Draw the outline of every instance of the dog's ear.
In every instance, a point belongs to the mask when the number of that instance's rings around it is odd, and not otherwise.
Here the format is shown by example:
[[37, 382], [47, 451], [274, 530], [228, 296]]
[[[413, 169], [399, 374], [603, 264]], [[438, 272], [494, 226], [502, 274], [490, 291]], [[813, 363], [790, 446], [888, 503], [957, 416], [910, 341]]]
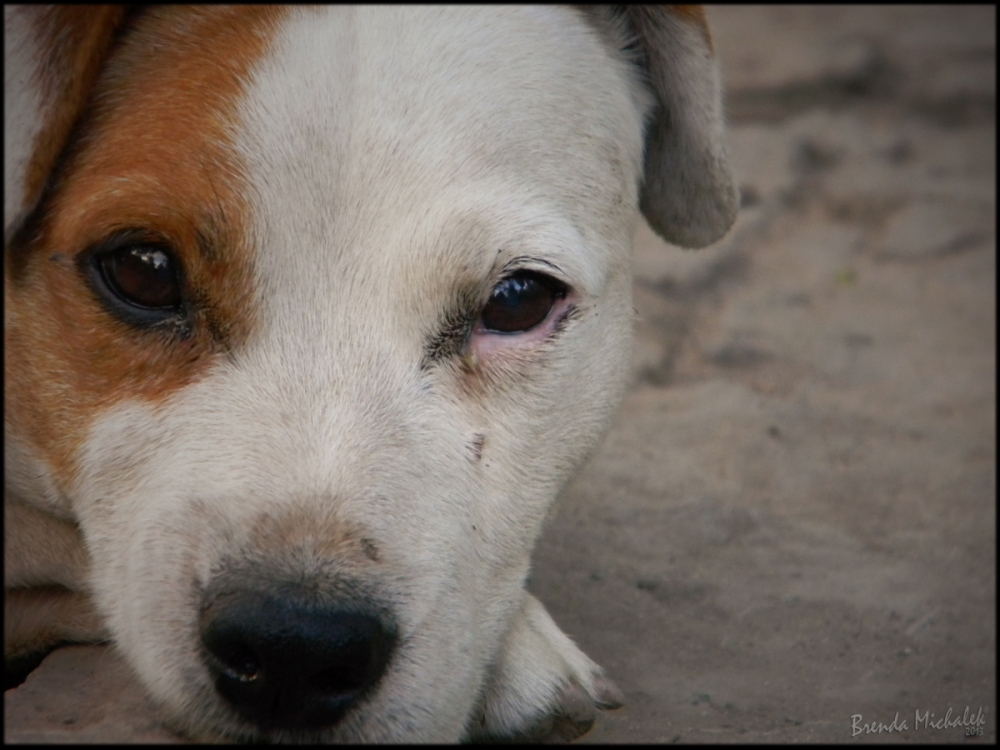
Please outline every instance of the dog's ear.
[[645, 82], [656, 100], [645, 134], [644, 177], [639, 206], [653, 229], [667, 241], [686, 248], [703, 247], [721, 238], [735, 221], [739, 199], [724, 146], [721, 92], [713, 45], [702, 6], [628, 6], [614, 6], [601, 13], [627, 58], [643, 68]]
[[738, 192], [731, 173], [723, 138], [723, 118], [720, 82], [711, 38], [704, 12], [700, 6], [627, 6], [625, 11], [637, 44], [656, 103], [645, 137], [644, 177], [640, 206], [651, 227], [667, 241], [688, 248], [703, 247], [721, 238], [735, 221], [739, 203]]
[[128, 16], [127, 6], [43, 5], [10, 6], [4, 5], [4, 241], [6, 246], [12, 234], [39, 200], [51, 172], [89, 98], [91, 88], [112, 46], [117, 32]]

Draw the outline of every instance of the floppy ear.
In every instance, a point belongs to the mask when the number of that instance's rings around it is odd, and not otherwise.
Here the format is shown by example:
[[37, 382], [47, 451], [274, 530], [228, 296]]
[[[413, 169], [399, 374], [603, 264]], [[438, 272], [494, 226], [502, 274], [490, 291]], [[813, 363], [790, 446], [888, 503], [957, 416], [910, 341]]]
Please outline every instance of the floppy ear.
[[116, 32], [126, 19], [127, 6], [39, 5], [10, 6], [4, 5], [4, 242], [6, 247], [13, 233], [38, 201], [54, 166], [88, 100], [91, 88], [112, 45]]
[[640, 207], [652, 228], [667, 241], [686, 248], [703, 247], [721, 238], [735, 221], [739, 200], [723, 141], [723, 122], [721, 90], [713, 46], [702, 6], [624, 6], [623, 11], [650, 89], [656, 99], [645, 137], [644, 182], [640, 197]]

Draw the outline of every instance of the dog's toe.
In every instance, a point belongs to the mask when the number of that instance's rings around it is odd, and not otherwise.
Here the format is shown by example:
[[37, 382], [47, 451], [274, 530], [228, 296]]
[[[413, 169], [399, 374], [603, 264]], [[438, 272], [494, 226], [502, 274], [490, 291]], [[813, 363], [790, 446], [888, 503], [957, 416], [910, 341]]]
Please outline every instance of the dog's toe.
[[542, 605], [527, 593], [522, 609], [510, 632], [485, 692], [480, 712], [470, 729], [469, 738], [474, 741], [537, 742], [568, 742], [586, 733], [595, 724], [597, 709], [608, 710], [620, 707], [624, 700], [621, 692], [603, 673], [555, 624]]
[[596, 719], [595, 702], [579, 683], [573, 680], [560, 690], [546, 722], [545, 732], [539, 734], [538, 739], [553, 742], [569, 742], [581, 736], [591, 729]]
[[585, 734], [593, 727], [597, 716], [596, 709], [607, 710], [614, 710], [624, 705], [624, 696], [614, 683], [603, 674], [593, 675], [593, 686], [591, 694], [575, 679], [564, 685], [559, 691], [547, 717], [535, 732], [535, 739], [552, 743], [569, 742]]
[[602, 674], [598, 674], [594, 679], [594, 689], [596, 706], [600, 709], [605, 710], [616, 710], [624, 705], [624, 696], [620, 689], [608, 678]]

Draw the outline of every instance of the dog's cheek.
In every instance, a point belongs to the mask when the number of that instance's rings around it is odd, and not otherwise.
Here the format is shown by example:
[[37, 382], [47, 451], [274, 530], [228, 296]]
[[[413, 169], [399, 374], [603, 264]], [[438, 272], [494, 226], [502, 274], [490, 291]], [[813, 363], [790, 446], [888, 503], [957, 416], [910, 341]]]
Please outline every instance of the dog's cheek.
[[171, 707], [184, 706], [189, 722], [216, 708], [211, 686], [200, 668], [197, 653], [195, 582], [198, 574], [199, 550], [205, 551], [207, 534], [224, 535], [229, 529], [223, 524], [210, 524], [196, 513], [189, 492], [199, 473], [185, 458], [176, 436], [181, 426], [164, 411], [136, 399], [118, 405], [94, 421], [81, 452], [76, 511], [92, 558], [91, 580], [95, 603], [108, 624], [113, 637], [148, 690], [158, 700]]
[[[476, 369], [463, 368], [458, 375], [470, 421], [476, 428], [478, 457], [474, 464], [476, 478], [484, 488], [484, 497], [494, 498], [493, 517], [518, 517], [519, 532], [539, 527], [547, 515], [549, 503], [602, 437], [625, 390], [631, 349], [631, 281], [625, 277], [613, 279], [600, 303], [580, 307], [580, 313], [557, 338], [480, 363]], [[521, 542], [512, 535], [503, 543], [517, 546]], [[525, 535], [533, 541], [533, 531]]]
[[31, 445], [53, 472], [53, 478], [64, 493], [71, 494], [78, 470], [78, 458], [91, 425], [118, 402], [137, 396], [155, 403], [199, 376], [211, 359], [201, 342], [165, 342], [155, 337], [144, 339], [128, 331], [100, 309], [69, 261], [56, 255], [51, 258], [36, 257], [24, 282], [6, 284], [5, 376], [7, 393], [16, 393], [18, 398], [7, 400], [7, 420], [13, 432]]

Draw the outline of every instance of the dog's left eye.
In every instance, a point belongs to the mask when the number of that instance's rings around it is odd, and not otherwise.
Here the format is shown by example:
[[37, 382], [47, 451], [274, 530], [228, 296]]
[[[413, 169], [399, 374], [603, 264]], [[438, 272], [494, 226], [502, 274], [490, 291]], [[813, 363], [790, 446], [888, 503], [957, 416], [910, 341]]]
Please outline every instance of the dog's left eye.
[[489, 331], [499, 333], [517, 333], [527, 331], [542, 323], [548, 316], [556, 301], [566, 296], [567, 288], [564, 284], [551, 277], [536, 272], [524, 271], [513, 275], [503, 280], [495, 286], [487, 303], [483, 309], [480, 317], [483, 327]]

